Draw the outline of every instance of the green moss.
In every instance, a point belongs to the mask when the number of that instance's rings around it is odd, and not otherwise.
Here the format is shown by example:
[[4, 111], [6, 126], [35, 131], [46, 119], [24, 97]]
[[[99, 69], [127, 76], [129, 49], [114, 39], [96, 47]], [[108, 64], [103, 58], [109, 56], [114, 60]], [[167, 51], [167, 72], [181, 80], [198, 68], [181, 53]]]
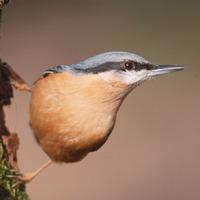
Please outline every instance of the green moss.
[[16, 171], [12, 170], [10, 165], [6, 159], [6, 157], [7, 157], [1, 140], [0, 143], [0, 200], [29, 200], [29, 198], [26, 192], [25, 191], [24, 185], [21, 183], [20, 182], [17, 177], [18, 175]]

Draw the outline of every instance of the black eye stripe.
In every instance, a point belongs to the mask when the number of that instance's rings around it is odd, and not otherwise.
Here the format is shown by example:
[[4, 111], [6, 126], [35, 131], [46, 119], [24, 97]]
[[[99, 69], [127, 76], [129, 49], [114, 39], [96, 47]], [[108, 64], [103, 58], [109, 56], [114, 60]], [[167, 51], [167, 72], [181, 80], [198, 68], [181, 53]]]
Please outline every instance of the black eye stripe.
[[154, 68], [154, 66], [153, 65], [148, 63], [149, 64], [142, 64], [141, 67], [143, 69], [150, 70]]
[[143, 63], [143, 64], [136, 62], [129, 60], [131, 61], [126, 60], [128, 61], [116, 62], [109, 62], [101, 64], [96, 67], [88, 68], [82, 68], [78, 66], [74, 66], [74, 70], [78, 72], [85, 73], [93, 73], [95, 74], [108, 71], [115, 70], [119, 70], [124, 71], [129, 70], [141, 71], [139, 70], [145, 69], [149, 70], [153, 68], [153, 65], [152, 65], [148, 63]]
[[139, 71], [143, 69], [149, 70], [153, 69], [153, 65], [151, 64], [146, 63], [142, 64], [137, 62], [130, 61], [126, 61], [124, 65], [126, 70], [132, 70]]

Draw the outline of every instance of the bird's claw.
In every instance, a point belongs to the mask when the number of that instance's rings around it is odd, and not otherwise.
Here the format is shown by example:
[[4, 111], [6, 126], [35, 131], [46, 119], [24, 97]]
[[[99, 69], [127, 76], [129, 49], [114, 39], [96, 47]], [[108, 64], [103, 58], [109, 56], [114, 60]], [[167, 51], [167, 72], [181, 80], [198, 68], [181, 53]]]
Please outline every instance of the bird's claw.
[[34, 173], [26, 173], [26, 174], [19, 176], [18, 179], [22, 182], [26, 184], [30, 182], [35, 176], [34, 177]]
[[7, 174], [6, 177], [10, 179], [16, 179], [17, 181], [17, 183], [26, 183], [30, 182], [33, 178], [33, 174], [35, 173], [31, 173], [23, 174], [21, 173], [17, 170], [13, 169], [9, 170], [11, 171], [11, 174]]

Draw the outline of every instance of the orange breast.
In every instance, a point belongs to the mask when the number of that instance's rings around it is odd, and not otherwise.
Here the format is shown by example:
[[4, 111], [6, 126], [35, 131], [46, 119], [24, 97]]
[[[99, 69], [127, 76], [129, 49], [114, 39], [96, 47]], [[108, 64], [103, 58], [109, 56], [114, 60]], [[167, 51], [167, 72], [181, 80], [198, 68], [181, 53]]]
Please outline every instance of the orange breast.
[[50, 74], [48, 77], [38, 80], [33, 88], [30, 107], [30, 122], [37, 140], [49, 157], [55, 161], [62, 162], [72, 162], [80, 160], [89, 152], [98, 149], [106, 140], [113, 128], [117, 111], [120, 104], [120, 99], [118, 98], [120, 91], [114, 90], [104, 81], [99, 78], [98, 75], [89, 75], [75, 76], [67, 73]]

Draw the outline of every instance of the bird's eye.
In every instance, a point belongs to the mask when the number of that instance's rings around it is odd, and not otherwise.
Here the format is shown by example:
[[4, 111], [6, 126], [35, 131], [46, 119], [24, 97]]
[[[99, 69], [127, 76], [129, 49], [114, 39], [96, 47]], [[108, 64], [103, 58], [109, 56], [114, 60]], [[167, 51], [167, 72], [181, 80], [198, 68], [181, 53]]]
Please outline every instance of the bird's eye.
[[135, 68], [135, 66], [134, 62], [128, 61], [130, 62], [127, 62], [124, 64], [125, 70], [131, 70]]

